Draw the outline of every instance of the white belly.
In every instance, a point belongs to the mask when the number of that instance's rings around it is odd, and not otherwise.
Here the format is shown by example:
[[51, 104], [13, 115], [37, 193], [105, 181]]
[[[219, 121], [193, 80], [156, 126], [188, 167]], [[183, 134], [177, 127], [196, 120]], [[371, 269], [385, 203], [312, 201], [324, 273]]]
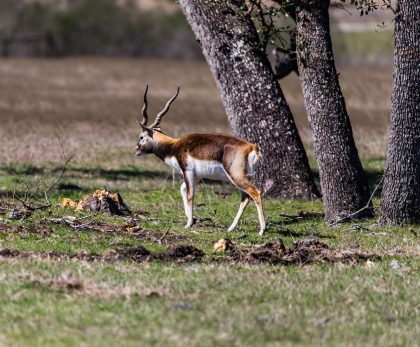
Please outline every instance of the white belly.
[[206, 178], [216, 180], [228, 181], [228, 178], [222, 164], [216, 161], [200, 160], [190, 157], [188, 159], [188, 169], [193, 172], [197, 178]]
[[166, 164], [176, 171], [179, 172], [181, 172], [181, 169], [177, 160], [175, 157], [166, 157], [164, 161], [165, 163]]

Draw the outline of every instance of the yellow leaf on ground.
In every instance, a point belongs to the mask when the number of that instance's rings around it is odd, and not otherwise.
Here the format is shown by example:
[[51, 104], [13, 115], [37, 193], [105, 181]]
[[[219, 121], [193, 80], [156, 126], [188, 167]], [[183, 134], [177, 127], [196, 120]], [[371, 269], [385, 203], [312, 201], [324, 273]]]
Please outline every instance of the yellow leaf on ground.
[[231, 240], [222, 238], [222, 239], [219, 240], [214, 244], [213, 249], [217, 252], [224, 252], [227, 250], [232, 249], [234, 245], [233, 244]]
[[65, 208], [76, 208], [78, 204], [78, 201], [75, 201], [68, 198], [63, 198], [60, 203], [61, 206]]

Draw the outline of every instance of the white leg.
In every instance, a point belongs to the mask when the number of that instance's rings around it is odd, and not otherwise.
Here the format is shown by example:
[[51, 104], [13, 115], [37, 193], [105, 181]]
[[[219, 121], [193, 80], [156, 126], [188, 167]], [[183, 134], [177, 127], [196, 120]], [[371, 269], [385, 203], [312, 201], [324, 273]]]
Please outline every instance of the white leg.
[[249, 202], [249, 195], [241, 190], [240, 192], [241, 194], [241, 200], [239, 209], [235, 218], [228, 230], [228, 232], [229, 232], [233, 231], [236, 227], [243, 213]]
[[187, 186], [185, 182], [183, 182], [180, 188], [180, 190], [183, 202], [184, 210], [185, 215], [188, 217], [187, 208]]
[[260, 224], [260, 228], [259, 235], [261, 236], [263, 235], [266, 228], [266, 223], [263, 211], [262, 204], [261, 202], [257, 203], [256, 204], [258, 215], [259, 220]]
[[193, 213], [193, 203], [195, 188], [195, 180], [194, 173], [190, 171], [185, 171], [184, 174], [184, 179], [186, 186], [187, 193], [186, 212], [187, 218], [188, 220], [186, 225], [185, 228], [189, 228], [194, 224]]

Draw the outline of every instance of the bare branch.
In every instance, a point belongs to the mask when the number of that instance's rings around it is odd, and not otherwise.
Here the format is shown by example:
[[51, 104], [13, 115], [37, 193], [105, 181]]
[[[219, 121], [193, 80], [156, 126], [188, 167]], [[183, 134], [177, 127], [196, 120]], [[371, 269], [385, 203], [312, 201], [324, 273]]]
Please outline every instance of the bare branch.
[[355, 212], [340, 218], [332, 223], [328, 224], [328, 227], [331, 227], [336, 225], [344, 221], [349, 220], [356, 216], [360, 213], [367, 209], [371, 208], [370, 204], [378, 188], [382, 185], [384, 178], [383, 176], [380, 181], [373, 191], [369, 199], [364, 207]]
[[[63, 177], [65, 171], [72, 157], [67, 158], [65, 154], [64, 147], [62, 142], [60, 138], [57, 139], [59, 143], [62, 157], [64, 162], [61, 169], [58, 177], [41, 193], [41, 187], [44, 181], [43, 177], [38, 178], [35, 183], [31, 183], [29, 179], [25, 183], [25, 191], [23, 197], [19, 196], [16, 192], [16, 187], [14, 187], [13, 200], [17, 200], [20, 204], [20, 206], [15, 206], [14, 210], [19, 212], [23, 209], [33, 212], [34, 211], [48, 208], [52, 206], [52, 204], [49, 199], [48, 195], [50, 192], [58, 183]], [[42, 198], [38, 198], [39, 195], [43, 196], [44, 201], [41, 204]]]

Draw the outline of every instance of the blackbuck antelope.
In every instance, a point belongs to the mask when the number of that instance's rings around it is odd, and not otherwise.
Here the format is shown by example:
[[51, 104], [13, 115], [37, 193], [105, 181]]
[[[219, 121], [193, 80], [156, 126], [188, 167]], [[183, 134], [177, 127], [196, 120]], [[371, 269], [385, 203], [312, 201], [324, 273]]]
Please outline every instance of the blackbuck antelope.
[[169, 166], [182, 174], [184, 181], [180, 189], [187, 218], [186, 228], [190, 228], [194, 224], [193, 211], [193, 203], [196, 179], [206, 178], [225, 181], [229, 181], [239, 189], [241, 194], [240, 205], [238, 212], [228, 231], [234, 230], [251, 197], [256, 204], [260, 226], [259, 234], [262, 236], [266, 227], [260, 193], [247, 177], [253, 173], [253, 169], [259, 155], [259, 151], [256, 145], [229, 135], [217, 134], [188, 134], [178, 139], [170, 137], [163, 133], [160, 127], [161, 120], [179, 94], [179, 86], [174, 96], [167, 102], [165, 107], [157, 116], [153, 124], [147, 126], [148, 118], [147, 109], [148, 105], [147, 98], [148, 86], [146, 86], [142, 111], [143, 121], [138, 123], [142, 129], [134, 153], [138, 156], [145, 154], [154, 154]]

